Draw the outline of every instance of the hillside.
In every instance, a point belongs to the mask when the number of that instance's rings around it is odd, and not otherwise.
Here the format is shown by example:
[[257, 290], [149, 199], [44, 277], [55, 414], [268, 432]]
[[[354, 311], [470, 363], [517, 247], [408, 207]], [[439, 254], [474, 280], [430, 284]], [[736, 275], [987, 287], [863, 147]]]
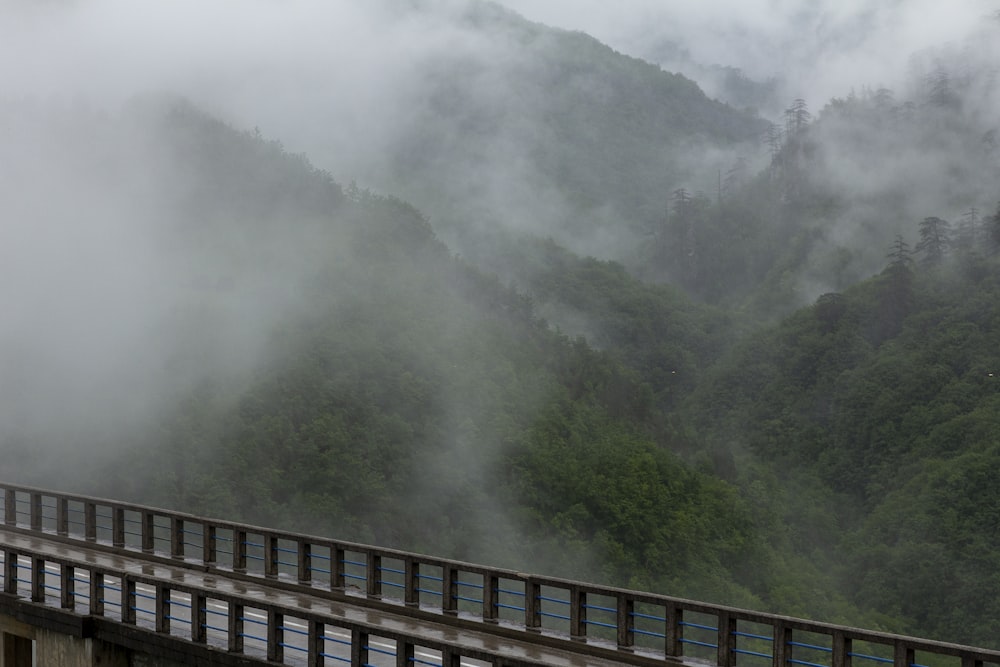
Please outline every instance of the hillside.
[[[993, 242], [985, 234], [977, 247], [958, 247], [937, 261], [926, 245], [912, 257], [903, 250], [882, 274], [839, 294], [828, 294], [775, 327], [741, 343], [688, 398], [683, 411], [709, 446], [725, 449], [739, 462], [741, 485], [762, 489], [784, 519], [796, 551], [835, 573], [841, 590], [861, 609], [894, 617], [893, 629], [956, 641], [995, 645], [994, 620], [997, 616], [994, 554], [998, 553], [995, 486], [1000, 333], [995, 306], [1000, 295], [1000, 262]], [[1000, 210], [982, 230], [996, 232]]]
[[[993, 457], [991, 361], [996, 345], [991, 306], [999, 288], [986, 223], [974, 230], [977, 241], [936, 258], [925, 243], [913, 269], [903, 243], [896, 258], [906, 265], [800, 311], [773, 329], [754, 334], [753, 321], [696, 305], [669, 287], [642, 285], [616, 263], [576, 257], [551, 241], [514, 243], [503, 261], [531, 279], [534, 299], [452, 254], [420, 212], [401, 200], [335, 184], [329, 176], [255, 132], [238, 132], [181, 101], [139, 99], [118, 116], [7, 105], [4, 139], [23, 186], [7, 198], [31, 216], [18, 226], [20, 259], [4, 267], [32, 316], [6, 327], [3, 361], [7, 418], [1, 441], [5, 476], [301, 530], [861, 625], [988, 644], [965, 599], [990, 604], [989, 569], [991, 506], [984, 502]], [[29, 274], [31, 251], [55, 253], [63, 262]], [[578, 323], [572, 338], [541, 317], [555, 309], [561, 321]], [[946, 560], [955, 576], [943, 580], [936, 572]], [[914, 566], [913, 553], [927, 553], [926, 568]], [[965, 511], [941, 513], [942, 498]], [[35, 333], [44, 306], [45, 334]]]
[[[437, 227], [462, 253], [470, 252], [478, 233], [496, 229], [552, 236], [560, 245], [605, 259], [626, 258], [664, 215], [672, 185], [702, 174], [715, 175], [718, 157], [746, 149], [747, 142], [755, 144], [767, 123], [751, 114], [709, 99], [693, 81], [616, 52], [587, 35], [534, 24], [492, 3], [475, 1], [450, 17], [445, 29], [461, 34], [447, 50], [435, 49], [409, 63], [408, 86], [394, 93], [393, 103], [407, 110], [404, 118], [392, 118], [393, 125], [378, 130], [386, 149], [363, 157], [341, 170], [383, 190], [397, 193], [433, 218]], [[343, 156], [320, 156], [339, 166]]]
[[[24, 163], [38, 159], [45, 187], [64, 196], [36, 209], [36, 224], [17, 226], [22, 235], [41, 241], [75, 230], [94, 240], [82, 255], [67, 248], [64, 271], [49, 270], [44, 286], [52, 335], [37, 337], [31, 318], [9, 328], [3, 359], [9, 418], [1, 435], [3, 475], [33, 482], [468, 559], [755, 604], [759, 592], [741, 564], [763, 557], [735, 487], [682, 461], [671, 449], [675, 437], [655, 389], [634, 370], [636, 360], [596, 349], [547, 326], [528, 297], [451, 254], [418, 211], [400, 200], [338, 185], [306, 161], [252, 132], [238, 132], [181, 101], [146, 98], [114, 117], [63, 108], [40, 117], [32, 108], [7, 107], [8, 153]], [[673, 309], [700, 327], [700, 310], [675, 293], [648, 291], [642, 310], [659, 310], [662, 323]], [[707, 359], [704, 351], [684, 349], [696, 335], [673, 342], [673, 353], [691, 369]], [[106, 204], [87, 212], [81, 230], [70, 213], [81, 196]], [[94, 268], [136, 255], [105, 277]], [[7, 266], [9, 279], [24, 284], [26, 269]], [[620, 268], [604, 269], [615, 283], [628, 283]], [[44, 167], [57, 147], [62, 171]], [[39, 134], [59, 125], [64, 132], [45, 141]]]
[[737, 161], [723, 168], [717, 191], [699, 195], [690, 181], [673, 188], [668, 212], [651, 241], [627, 265], [646, 281], [667, 281], [706, 301], [742, 308], [762, 318], [788, 315], [795, 307], [809, 304], [823, 293], [841, 291], [881, 270], [886, 250], [897, 235], [914, 239], [914, 222], [935, 215], [957, 226], [977, 223], [993, 208], [1000, 169], [995, 109], [1000, 91], [989, 49], [1000, 29], [1000, 23], [991, 22], [961, 47], [951, 45], [913, 55], [911, 77], [897, 90], [864, 88], [811, 109], [808, 100], [795, 99], [763, 135], [766, 160], [760, 167], [752, 161]]
[[[262, 67], [247, 79], [269, 92], [308, 155], [293, 153], [252, 121], [241, 130], [184, 98], [144, 94], [121, 106], [25, 97], [0, 100], [0, 300], [0, 477], [459, 558], [801, 616], [996, 646], [998, 519], [996, 426], [1000, 280], [996, 103], [1000, 90], [988, 49], [943, 49], [914, 59], [914, 79], [898, 91], [863, 89], [814, 110], [795, 99], [775, 125], [709, 99], [689, 80], [614, 51], [585, 35], [535, 25], [486, 1], [393, 0], [350, 16], [362, 39], [345, 41], [343, 63], [311, 51], [308, 72], [268, 89], [288, 69]], [[263, 110], [210, 76], [209, 108]]]

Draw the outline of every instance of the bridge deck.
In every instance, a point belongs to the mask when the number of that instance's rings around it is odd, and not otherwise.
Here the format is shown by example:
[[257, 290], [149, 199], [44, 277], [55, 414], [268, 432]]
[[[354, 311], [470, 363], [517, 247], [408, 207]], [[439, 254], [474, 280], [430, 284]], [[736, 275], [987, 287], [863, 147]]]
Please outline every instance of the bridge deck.
[[[19, 553], [39, 554], [46, 558], [76, 562], [80, 568], [91, 567], [160, 580], [172, 587], [187, 587], [249, 598], [265, 607], [272, 605], [330, 619], [331, 625], [341, 621], [347, 625], [364, 626], [372, 636], [408, 635], [455, 647], [459, 654], [473, 654], [483, 651], [501, 655], [514, 661], [522, 660], [537, 664], [572, 667], [610, 667], [623, 664], [621, 660], [609, 660], [585, 654], [586, 646], [580, 653], [544, 646], [535, 641], [523, 641], [507, 636], [500, 636], [487, 625], [481, 630], [458, 627], [447, 617], [440, 622], [408, 616], [402, 607], [400, 613], [352, 604], [350, 599], [342, 601], [307, 593], [283, 589], [261, 579], [227, 575], [218, 571], [206, 572], [195, 564], [188, 566], [159, 562], [132, 552], [115, 553], [42, 536], [9, 531], [0, 527], [0, 544]], [[660, 659], [658, 664], [681, 664]], [[54, 604], [59, 605], [59, 597], [54, 597]]]
[[142, 652], [153, 642], [165, 650], [214, 651], [212, 658], [225, 665], [278, 664], [421, 665], [520, 667], [621, 664], [655, 667], [685, 662], [734, 667], [813, 665], [820, 667], [914, 667], [943, 664], [965, 667], [1000, 667], [1000, 651], [852, 627], [511, 570], [114, 501], [0, 483], [2, 583], [0, 610], [39, 628], [61, 622], [76, 634]]

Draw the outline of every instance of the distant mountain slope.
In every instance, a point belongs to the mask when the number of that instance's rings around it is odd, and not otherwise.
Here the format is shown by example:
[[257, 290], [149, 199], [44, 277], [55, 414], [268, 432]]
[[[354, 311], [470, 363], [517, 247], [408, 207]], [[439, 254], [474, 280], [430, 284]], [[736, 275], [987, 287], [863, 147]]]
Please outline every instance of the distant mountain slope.
[[913, 78], [897, 91], [865, 88], [829, 102], [818, 111], [802, 99], [791, 101], [783, 116], [766, 131], [770, 161], [759, 171], [750, 163], [739, 163], [722, 172], [720, 196], [699, 196], [690, 189], [672, 192], [668, 218], [630, 266], [646, 280], [670, 282], [710, 302], [739, 304], [764, 315], [785, 315], [826, 292], [839, 291], [879, 271], [896, 235], [915, 245], [917, 222], [931, 216], [949, 221], [954, 228], [977, 224], [993, 206], [1000, 174], [997, 113], [1000, 108], [1000, 86], [992, 50], [1000, 31], [1000, 23], [986, 21], [983, 31], [961, 48], [952, 45], [913, 55]]
[[416, 203], [451, 237], [454, 231], [486, 225], [550, 235], [560, 244], [604, 258], [623, 257], [634, 248], [640, 237], [662, 220], [672, 187], [723, 169], [732, 156], [719, 158], [743, 142], [756, 141], [766, 125], [759, 118], [709, 99], [691, 80], [616, 52], [583, 33], [567, 32], [532, 23], [491, 3], [473, 2], [456, 19], [466, 38], [412, 66], [415, 79], [398, 101], [407, 112], [390, 131], [397, 139], [369, 166], [365, 178]]
[[[744, 484], [768, 491], [796, 549], [841, 578], [842, 589], [859, 608], [896, 617], [890, 628], [946, 640], [996, 646], [995, 624], [1000, 612], [996, 572], [1000, 550], [1000, 502], [997, 495], [1000, 338], [1000, 263], [991, 240], [976, 247], [958, 246], [936, 266], [923, 251], [912, 268], [897, 259], [884, 273], [841, 294], [828, 294], [770, 330], [749, 338], [725, 361], [718, 364], [690, 396], [683, 411], [709, 447], [729, 452], [739, 463]], [[987, 225], [996, 234], [1000, 211]]]
[[[748, 561], [768, 569], [762, 543], [733, 485], [691, 467], [670, 450], [674, 435], [656, 397], [634, 365], [553, 330], [535, 313], [531, 299], [452, 255], [417, 209], [400, 200], [337, 184], [303, 159], [252, 132], [238, 132], [183, 102], [144, 99], [118, 116], [70, 108], [6, 106], [0, 140], [19, 187], [2, 191], [9, 210], [21, 209], [6, 232], [19, 261], [2, 265], [4, 297], [27, 316], [2, 320], [0, 476], [271, 524], [464, 558], [752, 604], [764, 593], [742, 567]], [[646, 302], [665, 311], [697, 308], [655, 293]], [[620, 272], [607, 268], [615, 283], [626, 284]], [[686, 336], [672, 352], [685, 355]]]

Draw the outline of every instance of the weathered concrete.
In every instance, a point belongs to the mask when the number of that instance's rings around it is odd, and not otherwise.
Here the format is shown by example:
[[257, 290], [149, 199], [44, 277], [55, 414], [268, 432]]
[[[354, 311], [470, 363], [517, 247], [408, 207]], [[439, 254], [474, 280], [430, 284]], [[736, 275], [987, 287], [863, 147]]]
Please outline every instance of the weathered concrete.
[[[185, 667], [185, 663], [182, 663], [158, 656], [155, 656], [143, 653], [134, 653], [132, 660], [131, 667]], [[188, 661], [187, 665], [194, 664]]]
[[69, 667], [129, 667], [129, 659], [128, 652], [111, 644], [91, 638], [79, 638], [63, 634], [50, 630], [39, 630], [35, 636], [37, 663], [38, 666]]
[[33, 659], [35, 628], [28, 624], [19, 621], [11, 617], [0, 614], [0, 667], [30, 667], [34, 664]]
[[7, 615], [0, 615], [0, 641], [2, 645], [0, 667], [76, 667], [130, 667], [128, 652], [120, 647], [93, 638], [76, 636], [55, 630], [34, 626]]
[[0, 636], [0, 643], [2, 643], [2, 649], [0, 649], [0, 667], [31, 667], [35, 664], [33, 659], [34, 645], [32, 640], [16, 635], [4, 633]]

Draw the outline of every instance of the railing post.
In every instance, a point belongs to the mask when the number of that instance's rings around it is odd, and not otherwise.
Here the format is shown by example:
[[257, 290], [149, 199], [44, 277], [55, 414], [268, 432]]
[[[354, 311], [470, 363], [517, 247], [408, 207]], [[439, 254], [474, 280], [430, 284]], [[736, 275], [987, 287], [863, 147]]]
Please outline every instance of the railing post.
[[4, 551], [5, 558], [4, 561], [4, 593], [11, 594], [16, 594], [17, 590], [17, 569], [18, 557], [17, 553], [8, 549]]
[[961, 659], [962, 667], [984, 667], [984, 661], [978, 659], [973, 656], [967, 655], [962, 655]]
[[244, 606], [233, 601], [229, 601], [228, 616], [228, 652], [242, 654], [244, 650]]
[[204, 594], [198, 593], [191, 593], [191, 634], [192, 642], [205, 644], [207, 640], [207, 598]]
[[274, 534], [266, 533], [263, 536], [264, 575], [268, 578], [276, 578], [278, 574], [278, 539]]
[[540, 602], [541, 586], [532, 579], [524, 579], [525, 628], [528, 630], [539, 630], [541, 627], [541, 615]]
[[136, 622], [136, 609], [138, 605], [138, 600], [136, 596], [136, 582], [127, 576], [122, 576], [122, 598], [121, 602], [122, 606], [122, 622], [133, 626]]
[[483, 589], [482, 616], [484, 621], [496, 623], [499, 615], [498, 600], [499, 577], [495, 574], [487, 572], [483, 574]]
[[74, 566], [66, 564], [60, 564], [60, 607], [64, 609], [73, 609], [75, 606], [75, 570]]
[[665, 606], [665, 655], [668, 657], [683, 657], [683, 651], [683, 617], [684, 613], [682, 608], [678, 607], [676, 603], [671, 602], [667, 602]]
[[346, 559], [345, 549], [339, 545], [331, 545], [330, 551], [331, 559], [331, 589], [342, 591], [346, 589], [346, 579], [345, 574], [346, 570], [345, 557]]
[[410, 641], [399, 639], [396, 645], [396, 667], [411, 667], [415, 662], [415, 647]]
[[442, 650], [442, 667], [460, 667], [460, 660], [461, 656], [449, 647], [447, 647]]
[[297, 575], [299, 583], [305, 585], [311, 585], [312, 579], [312, 546], [310, 542], [300, 539], [297, 543]]
[[789, 661], [792, 657], [792, 629], [787, 627], [781, 621], [776, 621], [773, 630], [773, 667], [787, 667]]
[[33, 491], [30, 495], [30, 505], [29, 509], [30, 515], [30, 526], [33, 531], [42, 531], [43, 515], [42, 494]]
[[325, 663], [324, 652], [325, 644], [324, 640], [325, 628], [324, 624], [314, 619], [309, 619], [308, 623], [307, 652], [307, 665], [310, 667], [324, 667]]
[[213, 524], [204, 523], [203, 526], [203, 545], [202, 549], [203, 557], [203, 564], [207, 566], [213, 566], [217, 564], [217, 527]]
[[894, 667], [911, 667], [915, 661], [915, 650], [907, 644], [904, 639], [897, 639], [894, 643]]
[[91, 569], [90, 576], [90, 615], [97, 616], [103, 616], [104, 612], [104, 601], [103, 597], [104, 587], [104, 574]]
[[587, 631], [587, 627], [586, 623], [587, 619], [586, 606], [587, 594], [577, 586], [573, 586], [570, 590], [570, 626], [569, 630], [571, 639], [579, 641], [586, 641]]
[[155, 631], [159, 633], [170, 633], [170, 589], [166, 586], [158, 583], [155, 587], [155, 604], [154, 608], [155, 618]]
[[832, 638], [832, 667], [851, 667], [852, 640], [846, 637], [843, 631], [834, 631]]
[[719, 667], [735, 667], [735, 655], [734, 650], [736, 646], [737, 619], [730, 616], [729, 612], [725, 611], [721, 611], [718, 615], [718, 631], [717, 648], [718, 652], [717, 663]]
[[247, 531], [234, 525], [232, 533], [233, 539], [233, 571], [242, 573], [246, 572], [247, 562]]
[[66, 536], [69, 534], [68, 499], [64, 497], [57, 497], [56, 502], [56, 533], [61, 536]]
[[283, 625], [285, 616], [273, 608], [269, 608], [267, 614], [268, 619], [267, 632], [267, 654], [268, 660], [280, 663], [284, 661], [284, 653], [283, 649], [284, 637]]
[[368, 634], [357, 628], [352, 628], [351, 653], [351, 663], [352, 667], [363, 667], [368, 664], [368, 653]]
[[404, 562], [404, 604], [407, 606], [419, 606], [420, 599], [419, 586], [419, 563], [415, 561], [412, 557], [407, 557]]
[[457, 597], [458, 593], [457, 572], [455, 568], [448, 564], [442, 565], [441, 599], [442, 611], [447, 614], [457, 614]]
[[16, 506], [16, 492], [10, 488], [6, 488], [4, 491], [4, 520], [6, 525], [11, 526], [15, 526], [17, 521]]
[[97, 512], [96, 503], [88, 501], [84, 501], [84, 533], [86, 541], [94, 542], [97, 538]]
[[184, 520], [175, 516], [170, 516], [170, 554], [173, 559], [183, 559], [184, 555]]
[[112, 507], [112, 543], [115, 548], [125, 548], [125, 510], [121, 507]]
[[31, 600], [34, 602], [44, 602], [45, 598], [45, 585], [46, 575], [44, 558], [36, 557], [30, 558], [31, 566]]
[[143, 510], [140, 517], [141, 549], [144, 553], [153, 553], [155, 549], [155, 515], [147, 510]]
[[617, 601], [617, 618], [616, 622], [617, 632], [617, 640], [618, 648], [631, 651], [634, 644], [634, 601], [631, 597], [624, 593], [619, 593]]
[[370, 597], [380, 597], [382, 593], [381, 572], [381, 564], [382, 560], [381, 556], [372, 549], [369, 549], [366, 554], [366, 594]]

